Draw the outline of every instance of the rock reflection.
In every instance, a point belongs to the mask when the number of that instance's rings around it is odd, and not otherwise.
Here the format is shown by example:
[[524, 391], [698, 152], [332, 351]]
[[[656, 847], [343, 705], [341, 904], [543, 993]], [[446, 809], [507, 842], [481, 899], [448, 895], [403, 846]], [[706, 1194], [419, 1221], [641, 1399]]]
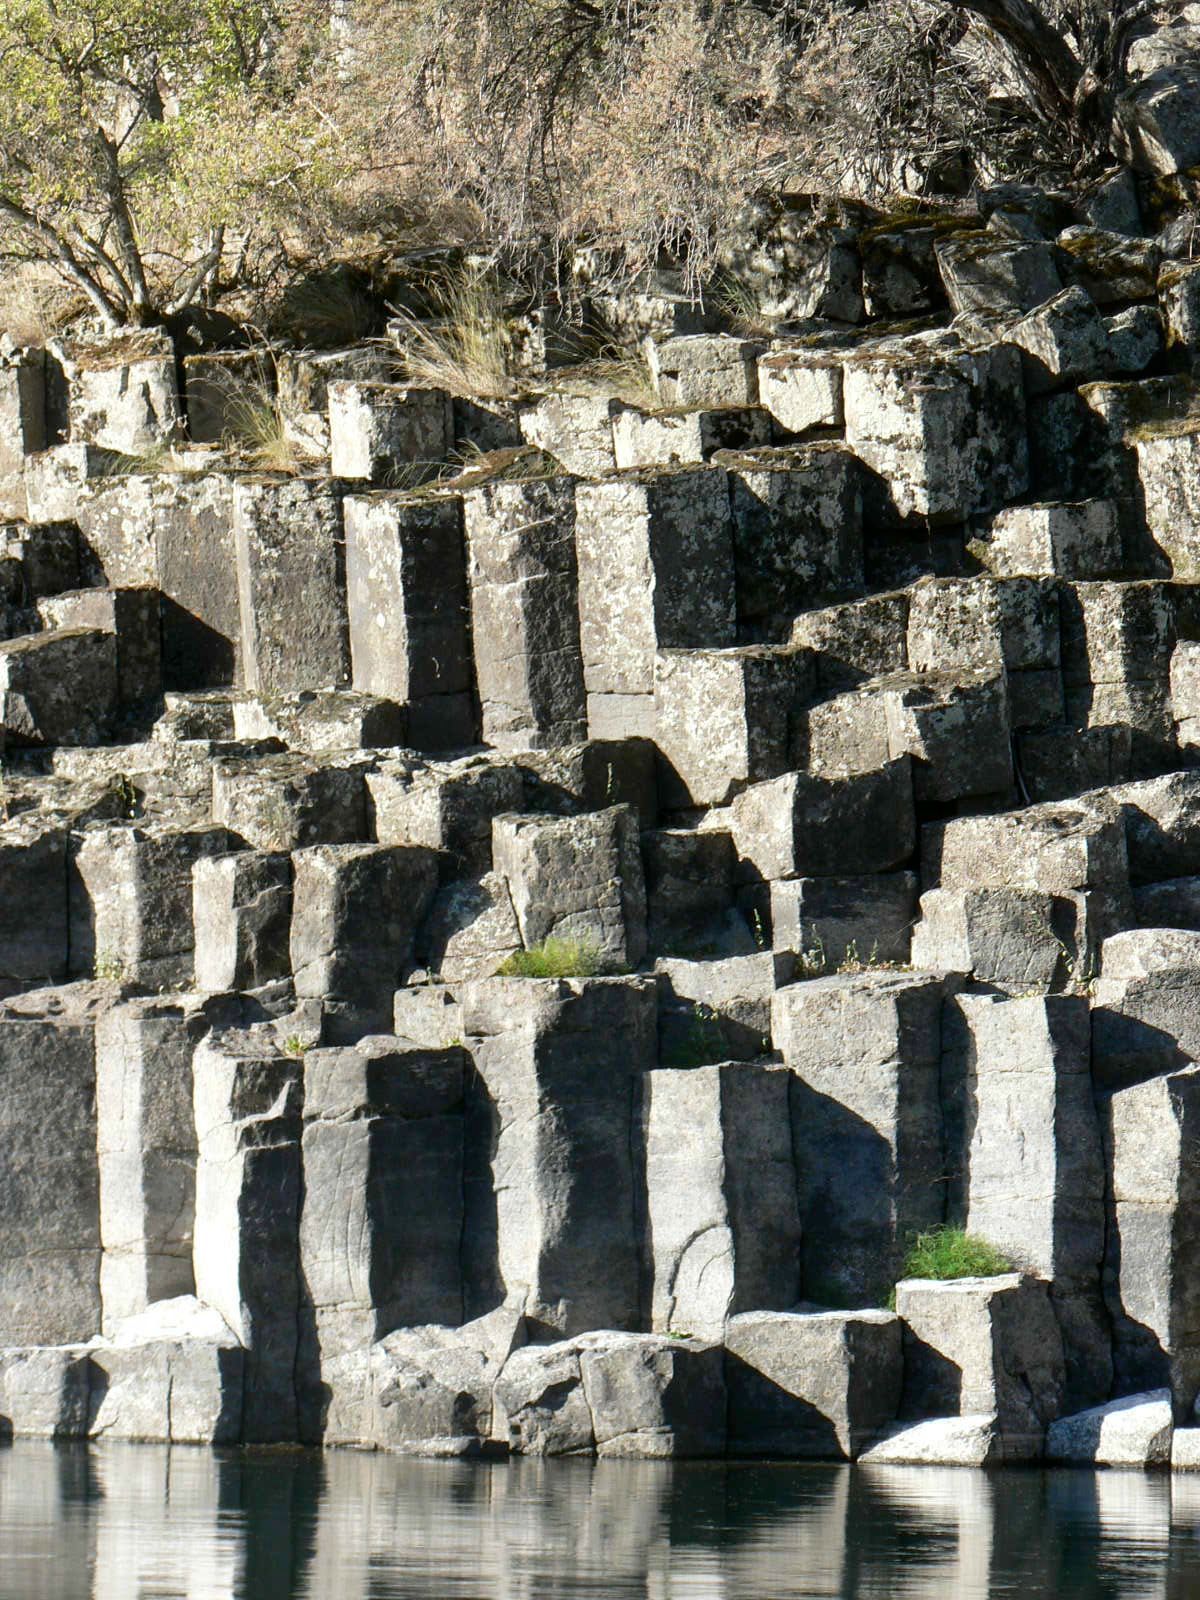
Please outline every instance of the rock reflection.
[[201, 1448], [120, 1446], [70, 1447], [21, 1443], [0, 1453], [0, 1600], [406, 1600], [726, 1600], [852, 1597], [861, 1600], [1028, 1600], [1043, 1594], [1074, 1600], [1187, 1600], [1200, 1592], [1200, 1480], [1136, 1473], [1005, 1471], [524, 1460], [492, 1465], [405, 1461], [383, 1455], [209, 1452]]

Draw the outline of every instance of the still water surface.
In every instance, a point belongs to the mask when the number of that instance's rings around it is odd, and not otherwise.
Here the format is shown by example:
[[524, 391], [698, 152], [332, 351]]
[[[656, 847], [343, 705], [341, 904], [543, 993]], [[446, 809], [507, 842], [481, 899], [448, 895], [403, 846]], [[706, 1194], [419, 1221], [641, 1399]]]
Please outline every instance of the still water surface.
[[839, 1468], [521, 1461], [495, 1465], [425, 1462], [344, 1453], [214, 1454], [201, 1449], [118, 1446], [67, 1448], [22, 1442], [0, 1452], [0, 1597], [4, 1600], [517, 1600], [791, 1600], [795, 1596], [943, 1600], [1048, 1596], [1070, 1600], [1200, 1600], [1200, 1481], [1129, 1473]]

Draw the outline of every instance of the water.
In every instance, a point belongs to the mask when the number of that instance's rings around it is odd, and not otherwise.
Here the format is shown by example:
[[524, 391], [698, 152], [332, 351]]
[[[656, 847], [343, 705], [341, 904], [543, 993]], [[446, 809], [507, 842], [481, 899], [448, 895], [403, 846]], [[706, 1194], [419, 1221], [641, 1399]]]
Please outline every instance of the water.
[[1200, 1595], [1200, 1480], [1141, 1474], [696, 1464], [521, 1461], [491, 1465], [407, 1461], [346, 1453], [214, 1453], [200, 1449], [103, 1445], [85, 1449], [20, 1443], [0, 1452], [0, 1600], [506, 1600], [624, 1600], [783, 1600], [834, 1597], [940, 1600], [1049, 1596], [1064, 1600], [1196, 1600]]

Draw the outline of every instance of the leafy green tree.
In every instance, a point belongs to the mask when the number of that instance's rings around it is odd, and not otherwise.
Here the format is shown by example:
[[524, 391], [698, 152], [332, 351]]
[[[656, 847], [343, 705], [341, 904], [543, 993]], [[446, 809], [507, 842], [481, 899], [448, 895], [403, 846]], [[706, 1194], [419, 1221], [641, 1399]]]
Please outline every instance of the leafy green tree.
[[319, 63], [320, 5], [283, 4], [276, 0], [7, 0], [0, 10], [0, 251], [7, 262], [46, 262], [83, 294], [107, 325], [141, 324], [188, 306], [217, 281], [227, 249], [244, 250], [253, 229], [276, 225], [302, 202], [306, 188], [331, 180], [335, 140], [300, 88]]

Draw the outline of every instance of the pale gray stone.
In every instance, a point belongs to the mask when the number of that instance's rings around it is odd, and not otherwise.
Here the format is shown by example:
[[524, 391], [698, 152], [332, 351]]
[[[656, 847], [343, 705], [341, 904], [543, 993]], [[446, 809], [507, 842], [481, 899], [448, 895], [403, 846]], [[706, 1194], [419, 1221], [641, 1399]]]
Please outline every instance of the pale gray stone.
[[799, 1293], [800, 1231], [788, 1114], [788, 1074], [780, 1068], [746, 1063], [656, 1069], [646, 1077], [642, 1101], [642, 1137], [645, 1153], [646, 1217], [644, 1231], [650, 1324], [655, 1332], [721, 1339], [728, 1317], [752, 1308], [779, 1309], [795, 1304]]
[[1047, 1430], [1046, 1457], [1052, 1463], [1137, 1468], [1164, 1466], [1170, 1463], [1172, 1439], [1171, 1399], [1169, 1390], [1157, 1390], [1121, 1398], [1055, 1421]]
[[576, 941], [594, 953], [604, 969], [618, 971], [639, 966], [646, 952], [646, 900], [636, 812], [629, 806], [614, 806], [603, 811], [571, 817], [499, 816], [493, 822], [493, 858], [497, 875], [505, 880], [524, 947], [533, 948], [550, 939]]
[[945, 989], [942, 980], [931, 975], [869, 972], [799, 982], [779, 991], [773, 1003], [773, 1038], [795, 1080], [792, 1086], [792, 1121], [804, 1237], [802, 1283], [804, 1297], [822, 1304], [882, 1305], [891, 1292], [911, 1233], [939, 1225], [944, 1215], [943, 1117], [940, 1096], [941, 1014]]
[[732, 831], [738, 854], [768, 880], [887, 872], [906, 863], [916, 847], [912, 765], [906, 757], [885, 763], [876, 771], [835, 779], [796, 773], [748, 787], [734, 798], [731, 809]]
[[9, 746], [95, 745], [104, 742], [115, 717], [118, 701], [117, 648], [114, 634], [94, 628], [77, 627], [60, 629], [0, 643], [0, 725]]
[[986, 540], [980, 541], [981, 555], [990, 569], [999, 575], [1061, 576], [1072, 580], [1105, 578], [1120, 568], [1122, 561], [1118, 511], [1113, 501], [1096, 499], [1073, 503], [1047, 503], [1007, 508], [995, 514], [988, 523]]
[[756, 405], [759, 400], [757, 361], [764, 347], [761, 341], [738, 338], [728, 334], [698, 334], [659, 341], [647, 340], [643, 348], [654, 386], [660, 400], [666, 407], [705, 407], [735, 405]]
[[732, 645], [735, 641], [733, 539], [726, 474], [717, 467], [678, 472], [625, 476], [579, 487], [576, 494], [576, 538], [579, 566], [580, 634], [586, 687], [591, 694], [649, 694], [653, 692], [655, 650]]
[[423, 846], [440, 853], [444, 861], [443, 876], [487, 872], [492, 866], [492, 824], [499, 814], [523, 810], [524, 788], [522, 772], [516, 764], [470, 755], [457, 760], [418, 766], [404, 760], [382, 764], [365, 776], [374, 837], [379, 844]]
[[[826, 972], [853, 961], [908, 964], [918, 921], [917, 877], [909, 871], [857, 877], [802, 878], [770, 883], [770, 914], [773, 946], [778, 950], [789, 950], [806, 957], [805, 965], [820, 964]], [[913, 956], [913, 965], [941, 969], [943, 963]]]
[[257, 851], [245, 851], [233, 854], [199, 858], [192, 870], [195, 986], [202, 992], [249, 991], [290, 974], [289, 945], [292, 898], [292, 866], [288, 854]]
[[939, 269], [952, 309], [957, 313], [972, 311], [1015, 313], [1030, 312], [1060, 292], [1061, 283], [1052, 246], [1044, 240], [1018, 242], [998, 237], [993, 231], [956, 234], [939, 241], [934, 247]]
[[677, 408], [648, 412], [632, 407], [621, 408], [613, 417], [614, 451], [617, 469], [649, 469], [703, 463], [722, 450], [740, 450], [773, 442], [770, 415], [756, 407], [726, 406], [712, 409]]
[[726, 1379], [729, 1395], [729, 1452], [734, 1455], [813, 1459], [857, 1457], [898, 1414], [902, 1388], [903, 1360], [900, 1319], [890, 1312], [869, 1310], [792, 1313], [750, 1312], [732, 1318], [725, 1329]]
[[90, 1411], [90, 1365], [86, 1348], [82, 1345], [0, 1348], [0, 1413], [14, 1437], [78, 1440], [87, 1436]]
[[468, 1313], [493, 1307], [508, 1296], [521, 1297], [532, 1328], [569, 1336], [593, 1327], [637, 1328], [640, 1317], [635, 1213], [637, 1188], [632, 1154], [635, 1084], [654, 1063], [656, 997], [653, 979], [625, 978], [545, 980], [499, 978], [465, 987], [463, 1024], [477, 1072], [469, 1118], [464, 1267]]
[[869, 1467], [912, 1465], [980, 1468], [1001, 1463], [1006, 1458], [1003, 1435], [991, 1415], [942, 1418], [912, 1423], [901, 1423], [886, 1431], [878, 1442], [859, 1453], [859, 1463]]
[[228, 832], [254, 849], [269, 852], [290, 851], [315, 845], [363, 842], [367, 837], [364, 762], [346, 757], [323, 760], [289, 753], [248, 758], [231, 757], [217, 760], [212, 767], [212, 807], [214, 819], [223, 824]]
[[389, 476], [408, 467], [429, 467], [444, 460], [452, 443], [452, 413], [449, 393], [442, 389], [396, 384], [337, 379], [326, 383], [330, 439], [330, 468], [335, 477], [387, 485]]

